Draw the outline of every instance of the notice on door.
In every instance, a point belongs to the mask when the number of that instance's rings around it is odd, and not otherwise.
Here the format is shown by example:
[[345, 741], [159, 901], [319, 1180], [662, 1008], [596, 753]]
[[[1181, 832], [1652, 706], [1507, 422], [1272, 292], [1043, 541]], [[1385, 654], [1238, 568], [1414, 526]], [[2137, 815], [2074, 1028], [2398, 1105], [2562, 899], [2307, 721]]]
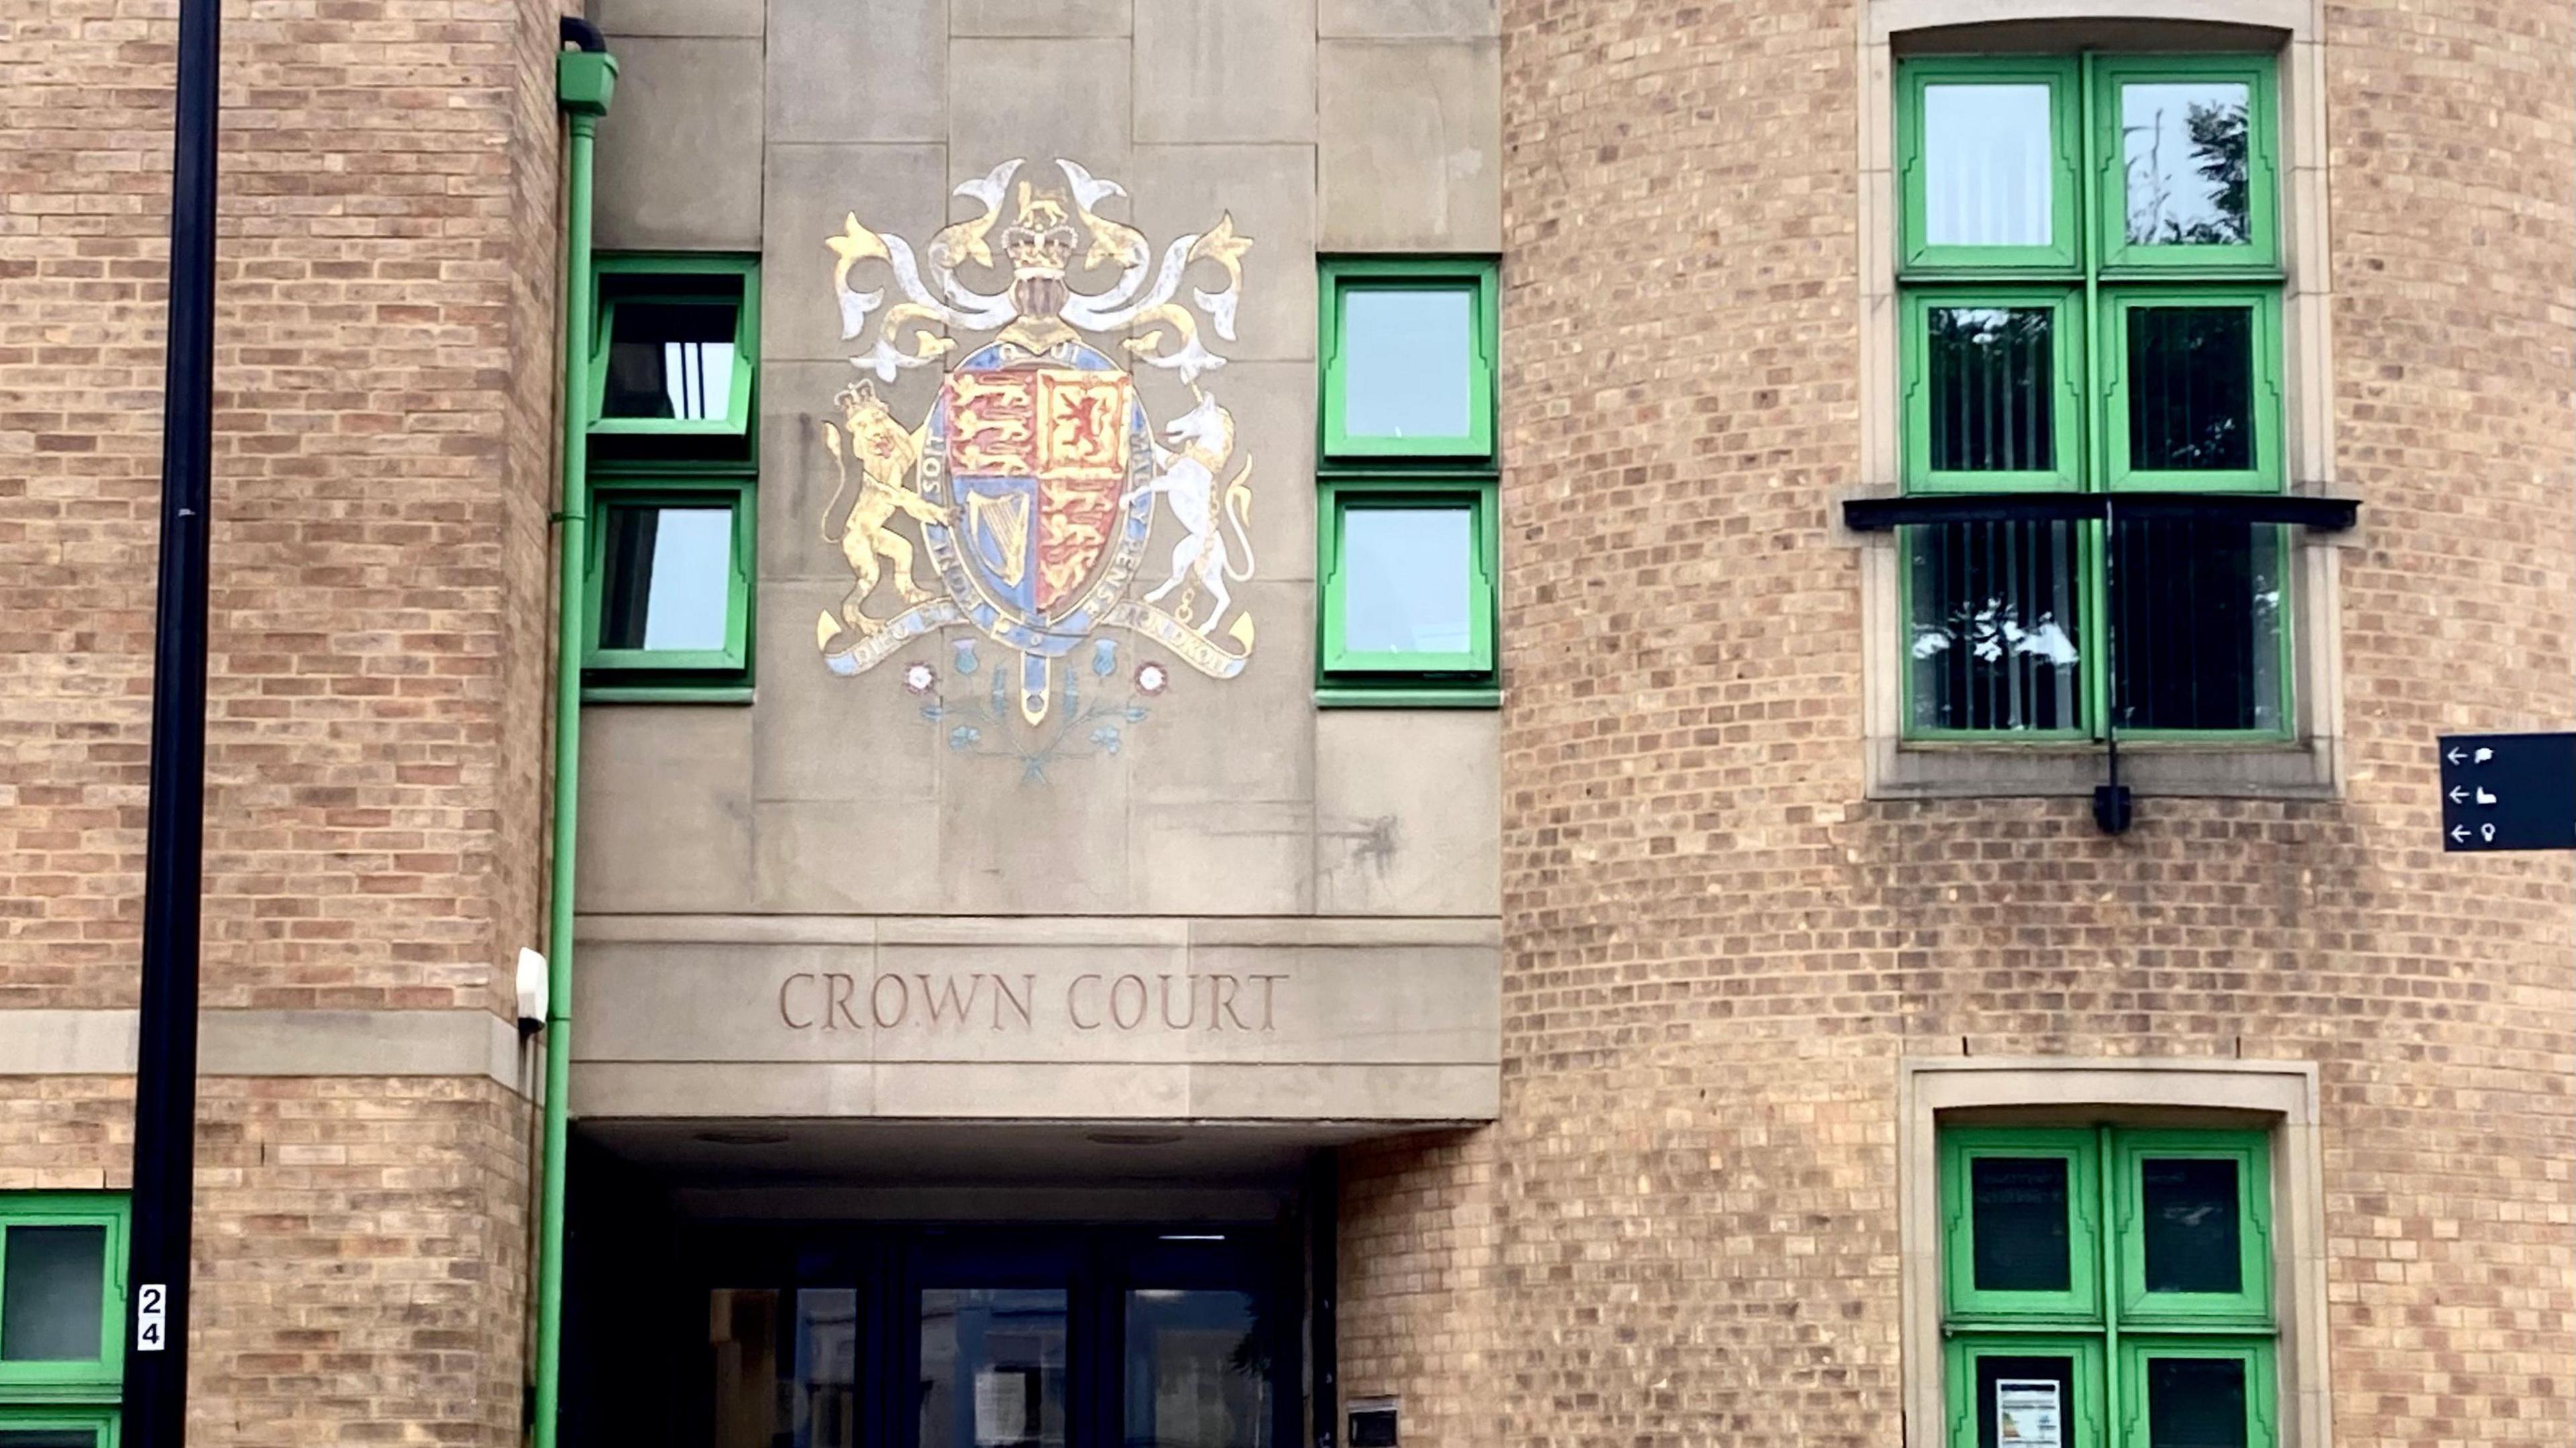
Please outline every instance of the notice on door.
[[1035, 1389], [1035, 1374], [1027, 1368], [1000, 1366], [979, 1370], [974, 1381], [975, 1442], [978, 1448], [1000, 1448], [1032, 1441], [1029, 1405]]
[[2063, 1448], [2060, 1383], [2052, 1380], [1999, 1379], [1996, 1386], [1997, 1442], [2014, 1448]]

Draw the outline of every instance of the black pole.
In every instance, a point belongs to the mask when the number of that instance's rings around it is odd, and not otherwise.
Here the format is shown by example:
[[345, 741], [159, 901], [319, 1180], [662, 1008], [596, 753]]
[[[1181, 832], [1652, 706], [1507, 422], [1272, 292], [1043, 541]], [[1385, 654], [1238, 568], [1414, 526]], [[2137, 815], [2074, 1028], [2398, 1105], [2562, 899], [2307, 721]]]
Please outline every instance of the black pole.
[[220, 0], [180, 0], [177, 56], [171, 261], [165, 382], [163, 476], [135, 1115], [128, 1315], [120, 1441], [130, 1448], [180, 1448], [184, 1444], [197, 1056], [208, 589], [219, 20]]

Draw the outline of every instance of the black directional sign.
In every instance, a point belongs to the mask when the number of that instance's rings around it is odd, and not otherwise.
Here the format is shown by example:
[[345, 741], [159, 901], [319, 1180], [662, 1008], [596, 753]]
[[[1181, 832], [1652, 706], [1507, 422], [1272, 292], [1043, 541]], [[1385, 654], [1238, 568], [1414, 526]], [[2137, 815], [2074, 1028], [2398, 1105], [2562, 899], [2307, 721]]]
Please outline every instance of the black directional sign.
[[2444, 848], [2450, 851], [2576, 850], [2576, 733], [2447, 735], [2438, 739]]

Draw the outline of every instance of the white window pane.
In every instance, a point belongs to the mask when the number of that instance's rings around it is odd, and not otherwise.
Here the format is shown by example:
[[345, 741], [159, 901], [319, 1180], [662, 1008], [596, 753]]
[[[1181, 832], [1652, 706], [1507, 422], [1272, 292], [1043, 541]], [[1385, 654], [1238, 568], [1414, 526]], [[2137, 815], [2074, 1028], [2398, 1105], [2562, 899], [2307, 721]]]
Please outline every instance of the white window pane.
[[2050, 89], [2046, 84], [1935, 84], [1926, 86], [1922, 101], [1925, 190], [1925, 242], [1938, 246], [2046, 246], [2052, 244], [2052, 113]]
[[721, 649], [726, 642], [731, 570], [731, 512], [723, 508], [660, 509], [643, 646], [648, 649]]
[[1361, 508], [1349, 509], [1342, 523], [1343, 646], [1347, 652], [1463, 654], [1470, 649], [1473, 600], [1471, 569], [1472, 515], [1466, 508]]
[[723, 507], [656, 507], [621, 505], [605, 509], [607, 563], [602, 595], [599, 643], [608, 649], [721, 650], [727, 643], [732, 574], [732, 511]]
[[5, 1263], [5, 1276], [0, 1276], [0, 1361], [93, 1361], [100, 1356], [106, 1257], [106, 1230], [100, 1226], [30, 1225], [8, 1227], [0, 1261]]
[[664, 380], [673, 419], [704, 420], [724, 417], [727, 411], [734, 354], [733, 343], [665, 343]]
[[1467, 289], [1410, 290], [1366, 288], [1345, 292], [1342, 301], [1343, 417], [1346, 436], [1385, 438], [1463, 438], [1471, 433], [1470, 380], [1476, 361], [1473, 344], [1473, 294]]

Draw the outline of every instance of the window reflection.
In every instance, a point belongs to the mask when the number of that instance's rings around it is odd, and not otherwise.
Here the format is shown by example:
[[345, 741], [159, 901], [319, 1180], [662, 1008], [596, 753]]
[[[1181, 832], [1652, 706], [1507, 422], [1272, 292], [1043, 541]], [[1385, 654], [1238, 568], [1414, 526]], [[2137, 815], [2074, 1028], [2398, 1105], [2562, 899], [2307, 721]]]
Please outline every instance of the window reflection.
[[930, 1288], [921, 1293], [919, 1352], [920, 1448], [1059, 1448], [1066, 1440], [1067, 1295], [1063, 1290]]
[[2126, 182], [2127, 239], [2134, 244], [2230, 245], [2249, 242], [2251, 217], [2248, 176], [2250, 88], [2241, 82], [2130, 83], [2121, 88], [2121, 123]]
[[1347, 508], [1342, 520], [1343, 648], [1351, 653], [1464, 654], [1472, 648], [1472, 588], [1473, 512], [1463, 507], [1367, 507]]
[[610, 649], [719, 651], [728, 645], [731, 607], [733, 515], [730, 508], [703, 506], [679, 507], [614, 502], [602, 510], [606, 549], [597, 646]]
[[0, 1361], [91, 1361], [101, 1357], [107, 1234], [102, 1226], [68, 1225], [11, 1225], [0, 1240], [0, 1258], [7, 1266], [0, 1282]]
[[1341, 331], [1343, 432], [1352, 438], [1465, 438], [1472, 433], [1470, 376], [1474, 365], [1474, 293], [1467, 288], [1409, 289], [1364, 286], [1343, 293]]
[[2053, 311], [2047, 308], [1935, 307], [1928, 314], [1929, 426], [1930, 468], [1940, 472], [2047, 472], [2055, 469]]
[[2048, 85], [1932, 84], [1925, 88], [1922, 101], [1925, 192], [1924, 241], [1933, 246], [2047, 246], [2053, 243], [2052, 97]]
[[1978, 731], [2071, 730], [2080, 727], [2080, 557], [2076, 529], [2065, 523], [1993, 522], [1928, 526], [1910, 530], [1909, 657], [1914, 724], [1917, 729]]
[[2243, 471], [2255, 467], [2253, 354], [2254, 312], [2250, 306], [2179, 306], [2152, 305], [2129, 307], [2126, 316], [2129, 467], [2145, 471]]
[[615, 311], [603, 392], [602, 415], [607, 417], [696, 421], [725, 418], [730, 407], [735, 353], [736, 307], [724, 303], [621, 302]]
[[2060, 1157], [1979, 1157], [1969, 1167], [1972, 1217], [1972, 1281], [1978, 1291], [2066, 1292], [2071, 1286], [2069, 1161]]
[[1270, 1365], [1253, 1294], [1236, 1291], [1194, 1290], [1138, 1290], [1127, 1293], [1126, 1322], [1125, 1442], [1129, 1448], [1271, 1448]]
[[2113, 540], [2116, 717], [2122, 729], [2275, 731], [2282, 727], [2283, 531], [2274, 526], [2182, 519], [2116, 521]]
[[[714, 1448], [852, 1448], [857, 1443], [857, 1293], [851, 1289], [801, 1289], [790, 1294], [768, 1289], [714, 1289], [709, 1298], [709, 1336], [713, 1373]], [[793, 1297], [793, 1325], [781, 1322], [782, 1304]]]
[[2236, 1358], [2151, 1357], [2147, 1360], [2146, 1385], [2149, 1448], [2248, 1448], [2248, 1428], [2246, 1362]]

